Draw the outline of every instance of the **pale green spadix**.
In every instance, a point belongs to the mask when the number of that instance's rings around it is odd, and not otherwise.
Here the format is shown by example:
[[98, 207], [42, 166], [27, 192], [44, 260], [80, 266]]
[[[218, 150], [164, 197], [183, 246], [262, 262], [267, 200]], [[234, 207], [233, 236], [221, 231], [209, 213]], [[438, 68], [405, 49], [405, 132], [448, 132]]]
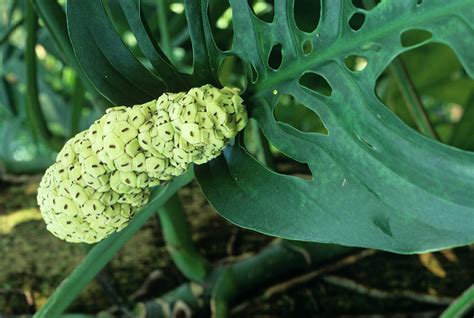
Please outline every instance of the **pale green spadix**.
[[125, 227], [140, 207], [147, 203], [150, 194], [149, 187], [157, 185], [183, 173], [191, 163], [203, 164], [220, 155], [227, 142], [246, 126], [248, 118], [238, 89], [225, 88], [219, 89], [209, 85], [191, 89], [186, 93], [165, 93], [157, 99], [144, 104], [131, 107], [117, 107], [111, 108], [87, 130], [78, 134], [68, 141], [58, 155], [55, 163], [48, 168], [39, 186], [37, 200], [48, 230], [58, 237], [70, 242], [94, 243]]

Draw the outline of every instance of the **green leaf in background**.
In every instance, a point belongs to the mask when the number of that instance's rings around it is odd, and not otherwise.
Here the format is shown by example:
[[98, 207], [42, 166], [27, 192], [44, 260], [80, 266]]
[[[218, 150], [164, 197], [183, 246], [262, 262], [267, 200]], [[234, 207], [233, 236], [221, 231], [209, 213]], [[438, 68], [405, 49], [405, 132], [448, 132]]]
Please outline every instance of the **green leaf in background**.
[[89, 79], [101, 94], [117, 105], [130, 105], [142, 103], [157, 97], [166, 91], [166, 85], [158, 76], [152, 73], [136, 59], [121, 40], [108, 17], [101, 1], [91, 1], [73, 0], [67, 2], [67, 19], [69, 34], [76, 56]]
[[[297, 161], [308, 164], [314, 177], [310, 181], [278, 174], [261, 165], [238, 143], [223, 156], [205, 165], [196, 167], [196, 175], [209, 201], [225, 218], [238, 225], [271, 235], [298, 240], [333, 243], [352, 246], [370, 247], [401, 253], [414, 253], [467, 244], [474, 240], [474, 154], [447, 146], [419, 135], [403, 123], [380, 102], [373, 91], [378, 77], [396, 56], [421, 44], [403, 47], [399, 38], [405, 30], [420, 29], [431, 32], [432, 36], [428, 41], [444, 43], [451, 47], [470, 76], [474, 76], [473, 29], [467, 21], [474, 21], [474, 8], [469, 0], [440, 1], [436, 0], [419, 2], [414, 0], [383, 1], [371, 11], [358, 10], [348, 1], [322, 1], [321, 16], [317, 29], [309, 34], [297, 29], [292, 13], [294, 1], [275, 0], [275, 16], [272, 23], [264, 23], [254, 16], [246, 1], [231, 0], [234, 30], [233, 46], [230, 52], [255, 68], [258, 74], [257, 82], [249, 84], [245, 97], [252, 116], [257, 120], [264, 134], [275, 147]], [[318, 114], [330, 135], [305, 133], [275, 120], [274, 109], [280, 94], [288, 94]], [[333, 93], [328, 97], [301, 86], [300, 79], [306, 72], [314, 72], [326, 78]], [[268, 54], [276, 43], [282, 44], [282, 64], [276, 71], [267, 65]], [[363, 56], [369, 62], [362, 71], [350, 71], [343, 62], [347, 56]], [[358, 31], [351, 29], [349, 21], [355, 12], [365, 14], [365, 21]], [[303, 49], [306, 40], [311, 43], [312, 51], [306, 55]], [[202, 8], [207, 7], [207, 1], [201, 1]]]
[[168, 86], [171, 91], [177, 91], [182, 90], [188, 87], [186, 83], [185, 74], [180, 74], [172, 64], [166, 55], [153, 39], [148, 26], [142, 17], [140, 0], [120, 0], [119, 2], [125, 16], [136, 39], [139, 46], [154, 68], [162, 77], [164, 81]]
[[[459, 62], [454, 52], [446, 45], [438, 43], [430, 43], [410, 51], [406, 52], [401, 55], [401, 59], [408, 70], [417, 92], [420, 94], [426, 108], [428, 109], [431, 120], [434, 125], [441, 140], [448, 142], [450, 138], [449, 134], [446, 136], [440, 128], [447, 124], [450, 125], [451, 118], [449, 110], [452, 106], [458, 106], [465, 105], [469, 96], [474, 89], [474, 81], [470, 79], [464, 74], [462, 66]], [[415, 127], [413, 121], [397, 86], [395, 81], [389, 81], [383, 99], [392, 110], [401, 118], [411, 126]], [[388, 77], [393, 79], [393, 73]]]
[[472, 151], [474, 151], [474, 90], [472, 90], [472, 93], [466, 104], [463, 117], [461, 119], [457, 124], [451, 137], [450, 143], [455, 146]]

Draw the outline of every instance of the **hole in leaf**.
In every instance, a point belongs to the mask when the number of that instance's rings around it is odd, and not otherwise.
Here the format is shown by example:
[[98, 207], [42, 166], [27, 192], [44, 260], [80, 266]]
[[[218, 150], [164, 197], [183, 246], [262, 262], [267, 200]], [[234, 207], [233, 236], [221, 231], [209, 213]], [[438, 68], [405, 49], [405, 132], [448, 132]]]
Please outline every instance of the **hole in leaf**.
[[[166, 20], [170, 22], [168, 25], [168, 30], [171, 48], [170, 52], [163, 52], [163, 56], [167, 57], [174, 64], [184, 71], [191, 72], [193, 63], [192, 46], [189, 36], [188, 25], [186, 18], [182, 1], [172, 1], [174, 2], [166, 6]], [[153, 71], [152, 64], [142, 52], [136, 38], [131, 29], [126, 18], [127, 15], [126, 8], [121, 6], [119, 1], [103, 1], [104, 6], [116, 29], [121, 36], [123, 41], [143, 65]], [[160, 22], [157, 16], [157, 10], [161, 9], [156, 1], [140, 1], [140, 13], [143, 25], [147, 34], [151, 39], [153, 43], [160, 43], [161, 38], [160, 27]]]
[[432, 33], [426, 30], [420, 29], [412, 29], [410, 30], [404, 31], [401, 35], [401, 43], [403, 47], [409, 47], [417, 45], [424, 42], [428, 40], [432, 37]]
[[302, 132], [316, 133], [328, 135], [328, 131], [321, 119], [315, 112], [303, 104], [298, 102], [292, 95], [286, 94], [282, 94], [278, 99], [278, 101], [273, 111], [275, 119], [279, 122], [285, 123]]
[[294, 7], [294, 16], [295, 22], [298, 28], [302, 31], [310, 33], [314, 31], [317, 27], [319, 23], [320, 19], [320, 13], [321, 9], [320, 0], [314, 0], [310, 1], [302, 0], [295, 0]]
[[241, 59], [234, 55], [230, 55], [223, 59], [219, 67], [218, 74], [218, 79], [222, 86], [236, 87], [244, 91], [246, 87], [247, 82], [245, 74], [245, 68], [244, 64]]
[[[469, 77], [453, 51], [449, 46], [438, 43], [428, 43], [410, 50], [399, 55], [398, 59], [402, 62], [413, 83], [413, 87], [427, 113], [428, 119], [441, 142], [461, 149], [474, 151], [474, 128], [472, 124], [474, 120], [474, 98], [472, 94], [474, 87], [474, 80]], [[390, 67], [388, 67], [377, 80], [376, 87], [376, 94], [383, 103], [406, 124], [416, 131], [419, 131], [416, 123], [396, 81]]]
[[[368, 2], [363, 0], [352, 0], [352, 3], [355, 8], [357, 8], [369, 11], [371, 10], [380, 3], [381, 0], [371, 1]], [[369, 2], [374, 2], [373, 4]]]
[[379, 52], [382, 48], [383, 47], [379, 44], [374, 42], [370, 42], [365, 44], [360, 48], [365, 51], [369, 51], [371, 50], [377, 52]]
[[268, 58], [268, 66], [273, 69], [276, 70], [279, 68], [282, 62], [282, 46], [281, 44], [277, 44], [272, 47], [270, 54]]
[[322, 76], [316, 73], [312, 72], [306, 72], [300, 77], [299, 84], [315, 92], [326, 96], [330, 96], [332, 93], [332, 88], [326, 79]]
[[351, 56], [347, 56], [344, 60], [344, 63], [348, 69], [352, 71], [357, 72], [361, 71], [365, 69], [368, 63], [368, 61], [366, 57], [354, 55], [349, 55]]
[[309, 167], [306, 163], [299, 162], [287, 156], [280, 151], [273, 145], [269, 141], [265, 136], [254, 119], [250, 118], [244, 132], [244, 141], [245, 147], [250, 154], [257, 160], [268, 168], [279, 174], [295, 176], [305, 180], [312, 180], [313, 176]]
[[417, 5], [421, 5], [423, 1], [424, 0], [417, 0], [416, 4], [417, 2]]
[[265, 22], [271, 23], [273, 21], [274, 17], [274, 4], [272, 0], [248, 0], [248, 3], [252, 10], [255, 15], [256, 16], [260, 19]]
[[313, 48], [312, 44], [310, 40], [306, 40], [303, 42], [303, 46], [302, 46], [304, 54], [307, 55], [311, 53]]
[[229, 4], [228, 0], [209, 0], [208, 15], [213, 35], [214, 40], [217, 46], [220, 50], [225, 51], [229, 50], [232, 46], [232, 40], [228, 40], [233, 38], [232, 17], [232, 9]]
[[251, 72], [252, 82], [253, 83], [255, 83], [257, 81], [258, 77], [258, 73], [254, 66], [250, 63]]
[[[117, 3], [112, 3], [104, 2], [104, 8], [115, 30], [120, 36], [123, 43], [141, 63], [144, 66], [152, 72], [153, 68], [149, 61], [138, 46], [137, 40], [135, 36], [130, 28], [125, 15], [127, 14], [122, 9], [117, 0]], [[143, 18], [143, 23], [145, 24], [148, 22], [145, 15]], [[152, 5], [153, 11], [157, 12], [156, 11], [156, 5]], [[152, 39], [159, 42], [159, 38]]]
[[354, 13], [349, 20], [348, 23], [351, 29], [352, 29], [355, 31], [359, 30], [363, 25], [365, 20], [365, 14], [358, 12], [356, 13]]
[[360, 142], [364, 144], [367, 147], [372, 150], [376, 150], [376, 148], [369, 142], [363, 137], [360, 136], [356, 134], [356, 136]]
[[304, 180], [309, 180], [307, 181], [313, 180], [313, 176], [308, 164], [299, 162], [287, 156], [275, 148], [274, 153], [274, 157], [275, 163], [273, 167], [274, 171], [280, 174], [288, 175], [300, 178]]

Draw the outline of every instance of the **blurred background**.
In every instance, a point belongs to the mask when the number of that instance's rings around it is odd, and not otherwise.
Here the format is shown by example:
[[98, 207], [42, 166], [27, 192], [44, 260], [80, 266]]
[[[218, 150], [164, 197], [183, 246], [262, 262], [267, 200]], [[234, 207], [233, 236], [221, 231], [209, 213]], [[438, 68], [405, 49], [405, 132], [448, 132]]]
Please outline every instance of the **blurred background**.
[[[82, 246], [61, 241], [47, 232], [36, 205], [36, 191], [43, 172], [54, 160], [57, 152], [65, 141], [87, 127], [113, 105], [92, 87], [78, 65], [58, 43], [44, 19], [36, 15], [32, 1], [1, 0], [0, 5], [0, 317], [32, 314], [43, 305], [53, 291], [81, 260], [86, 252]], [[283, 277], [268, 286], [260, 286], [252, 296], [244, 299], [230, 311], [234, 317], [252, 317], [367, 316], [399, 314], [403, 316], [417, 315], [436, 316], [474, 281], [474, 246], [468, 246], [434, 253], [406, 256], [380, 252], [371, 252], [354, 262], [339, 266], [329, 263], [325, 265], [328, 269], [323, 275], [304, 276], [305, 272]], [[415, 130], [419, 129], [398, 86], [399, 77], [409, 76], [438, 141], [461, 149], [474, 151], [474, 81], [468, 77], [453, 51], [446, 44], [430, 43], [402, 54], [396, 60], [379, 78], [375, 90], [381, 101], [401, 119]], [[129, 241], [108, 266], [70, 307], [69, 312], [92, 314], [112, 308], [156, 297], [184, 283], [186, 279], [171, 261], [163, 239], [158, 218], [152, 218], [133, 239]], [[184, 211], [190, 224], [192, 237], [199, 251], [213, 264], [226, 263], [255, 255], [275, 239], [233, 226], [221, 217], [208, 205], [196, 182], [179, 191]], [[180, 70], [190, 71], [192, 66], [191, 44], [182, 2], [173, 0], [142, 0], [143, 16], [156, 40], [166, 48], [165, 53]], [[261, 147], [263, 137], [252, 120], [245, 132], [245, 145], [254, 156], [263, 161], [271, 158], [272, 168], [278, 172], [305, 177], [310, 175], [307, 167], [283, 155], [275, 147]], [[274, 114], [278, 121], [285, 122], [303, 131], [328, 133], [318, 116], [289, 95], [281, 95]], [[209, 13], [216, 43], [223, 50], [231, 48], [232, 30], [232, 13], [228, 1], [210, 0]], [[118, 1], [104, 1], [107, 12], [123, 41], [145, 67], [152, 68], [139, 49]], [[249, 76], [238, 58], [233, 56], [225, 59], [219, 70], [220, 84], [245, 89]], [[315, 29], [319, 17], [306, 12], [319, 12], [319, 1], [300, 0], [295, 2], [295, 18], [300, 29], [309, 33]], [[256, 16], [270, 23], [273, 18], [273, 1], [249, 0]], [[301, 84], [324, 92], [330, 89], [322, 77], [309, 76]], [[362, 70], [368, 62], [362, 57], [347, 57], [345, 66], [354, 71]], [[412, 44], [424, 41], [429, 35], [420, 32], [407, 33], [402, 40]], [[276, 49], [270, 53], [270, 65], [279, 68], [282, 53]], [[351, 19], [351, 27], [357, 29], [363, 23], [364, 15]], [[58, 0], [58, 8], [64, 10], [65, 1]], [[354, 5], [363, 8], [361, 1], [353, 1]], [[302, 278], [294, 284], [294, 277]]]

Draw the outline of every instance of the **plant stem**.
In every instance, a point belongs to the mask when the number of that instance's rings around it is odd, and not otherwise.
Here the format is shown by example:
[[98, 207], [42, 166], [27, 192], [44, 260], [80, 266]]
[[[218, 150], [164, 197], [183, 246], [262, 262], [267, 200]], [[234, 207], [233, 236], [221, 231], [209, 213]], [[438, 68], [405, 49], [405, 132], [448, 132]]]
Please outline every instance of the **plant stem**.
[[467, 314], [470, 309], [474, 307], [474, 285], [472, 285], [458, 298], [442, 313], [441, 318], [460, 318]]
[[217, 280], [212, 291], [211, 296], [210, 302], [212, 315], [213, 318], [223, 318], [228, 317], [232, 300], [238, 295], [238, 288], [235, 282], [236, 279], [230, 266], [227, 266], [222, 272], [222, 273]]
[[176, 178], [171, 182], [154, 193], [147, 204], [122, 231], [113, 234], [93, 247], [84, 259], [75, 269], [60, 285], [53, 293], [45, 304], [34, 316], [40, 318], [59, 317], [77, 297], [80, 293], [89, 283], [104, 267], [130, 238], [134, 235], [149, 218], [156, 213], [156, 210], [161, 206], [179, 189], [191, 181], [193, 177], [191, 168], [184, 174]]
[[230, 306], [240, 297], [277, 279], [284, 275], [302, 271], [325, 262], [357, 250], [353, 248], [327, 244], [309, 244], [303, 243], [298, 250], [288, 246], [288, 241], [277, 240], [277, 243], [271, 244], [258, 254], [233, 264], [217, 268], [207, 276], [206, 281], [201, 285], [190, 283], [184, 284], [160, 298], [136, 305], [134, 310], [137, 317], [164, 317], [171, 311], [175, 312], [178, 303], [185, 304], [193, 313], [208, 306], [212, 298], [212, 309], [214, 314], [226, 315]]
[[[95, 279], [97, 283], [100, 287], [109, 303], [114, 305], [118, 308], [124, 312], [127, 312], [126, 305], [127, 305], [122, 296], [116, 289], [114, 283], [111, 279], [111, 277], [113, 281], [113, 273], [109, 263], [96, 275]], [[81, 244], [83, 248], [85, 256], [91, 251], [94, 245], [85, 244]]]
[[449, 304], [452, 300], [452, 298], [443, 296], [438, 296], [416, 292], [409, 290], [397, 290], [387, 291], [367, 286], [350, 279], [344, 277], [333, 275], [324, 275], [321, 279], [327, 283], [350, 290], [363, 295], [378, 299], [408, 299], [413, 301], [435, 305], [444, 305]]
[[44, 115], [41, 109], [40, 103], [38, 98], [39, 94], [37, 82], [37, 67], [36, 63], [37, 61], [35, 52], [36, 38], [36, 33], [38, 25], [38, 20], [35, 12], [30, 2], [27, 2], [27, 12], [26, 16], [27, 28], [27, 32], [25, 56], [27, 76], [27, 100], [26, 107], [29, 121], [34, 133], [44, 140], [49, 146], [51, 148], [55, 150], [60, 150], [60, 143], [57, 143], [52, 140], [52, 135], [48, 129]]
[[207, 261], [199, 254], [192, 240], [189, 227], [187, 223], [186, 219], [179, 196], [175, 193], [160, 210], [158, 214], [160, 221], [163, 234], [167, 249], [170, 254], [173, 261], [184, 276], [194, 281], [202, 282], [206, 276], [209, 265]]
[[158, 17], [160, 36], [160, 40], [163, 51], [167, 54], [171, 61], [173, 61], [173, 57], [172, 52], [170, 39], [168, 26], [167, 15], [166, 1], [164, 0], [158, 0], [157, 5], [158, 3]]
[[79, 126], [81, 117], [81, 113], [84, 106], [85, 100], [85, 93], [84, 88], [82, 84], [78, 79], [77, 74], [74, 78], [72, 102], [71, 122], [70, 125], [70, 137], [72, 137], [78, 133], [80, 128]]
[[429, 120], [426, 110], [417, 93], [414, 85], [403, 62], [400, 58], [396, 58], [389, 67], [391, 73], [394, 78], [396, 83], [398, 86], [409, 111], [416, 125], [421, 133], [434, 139], [439, 139]]

